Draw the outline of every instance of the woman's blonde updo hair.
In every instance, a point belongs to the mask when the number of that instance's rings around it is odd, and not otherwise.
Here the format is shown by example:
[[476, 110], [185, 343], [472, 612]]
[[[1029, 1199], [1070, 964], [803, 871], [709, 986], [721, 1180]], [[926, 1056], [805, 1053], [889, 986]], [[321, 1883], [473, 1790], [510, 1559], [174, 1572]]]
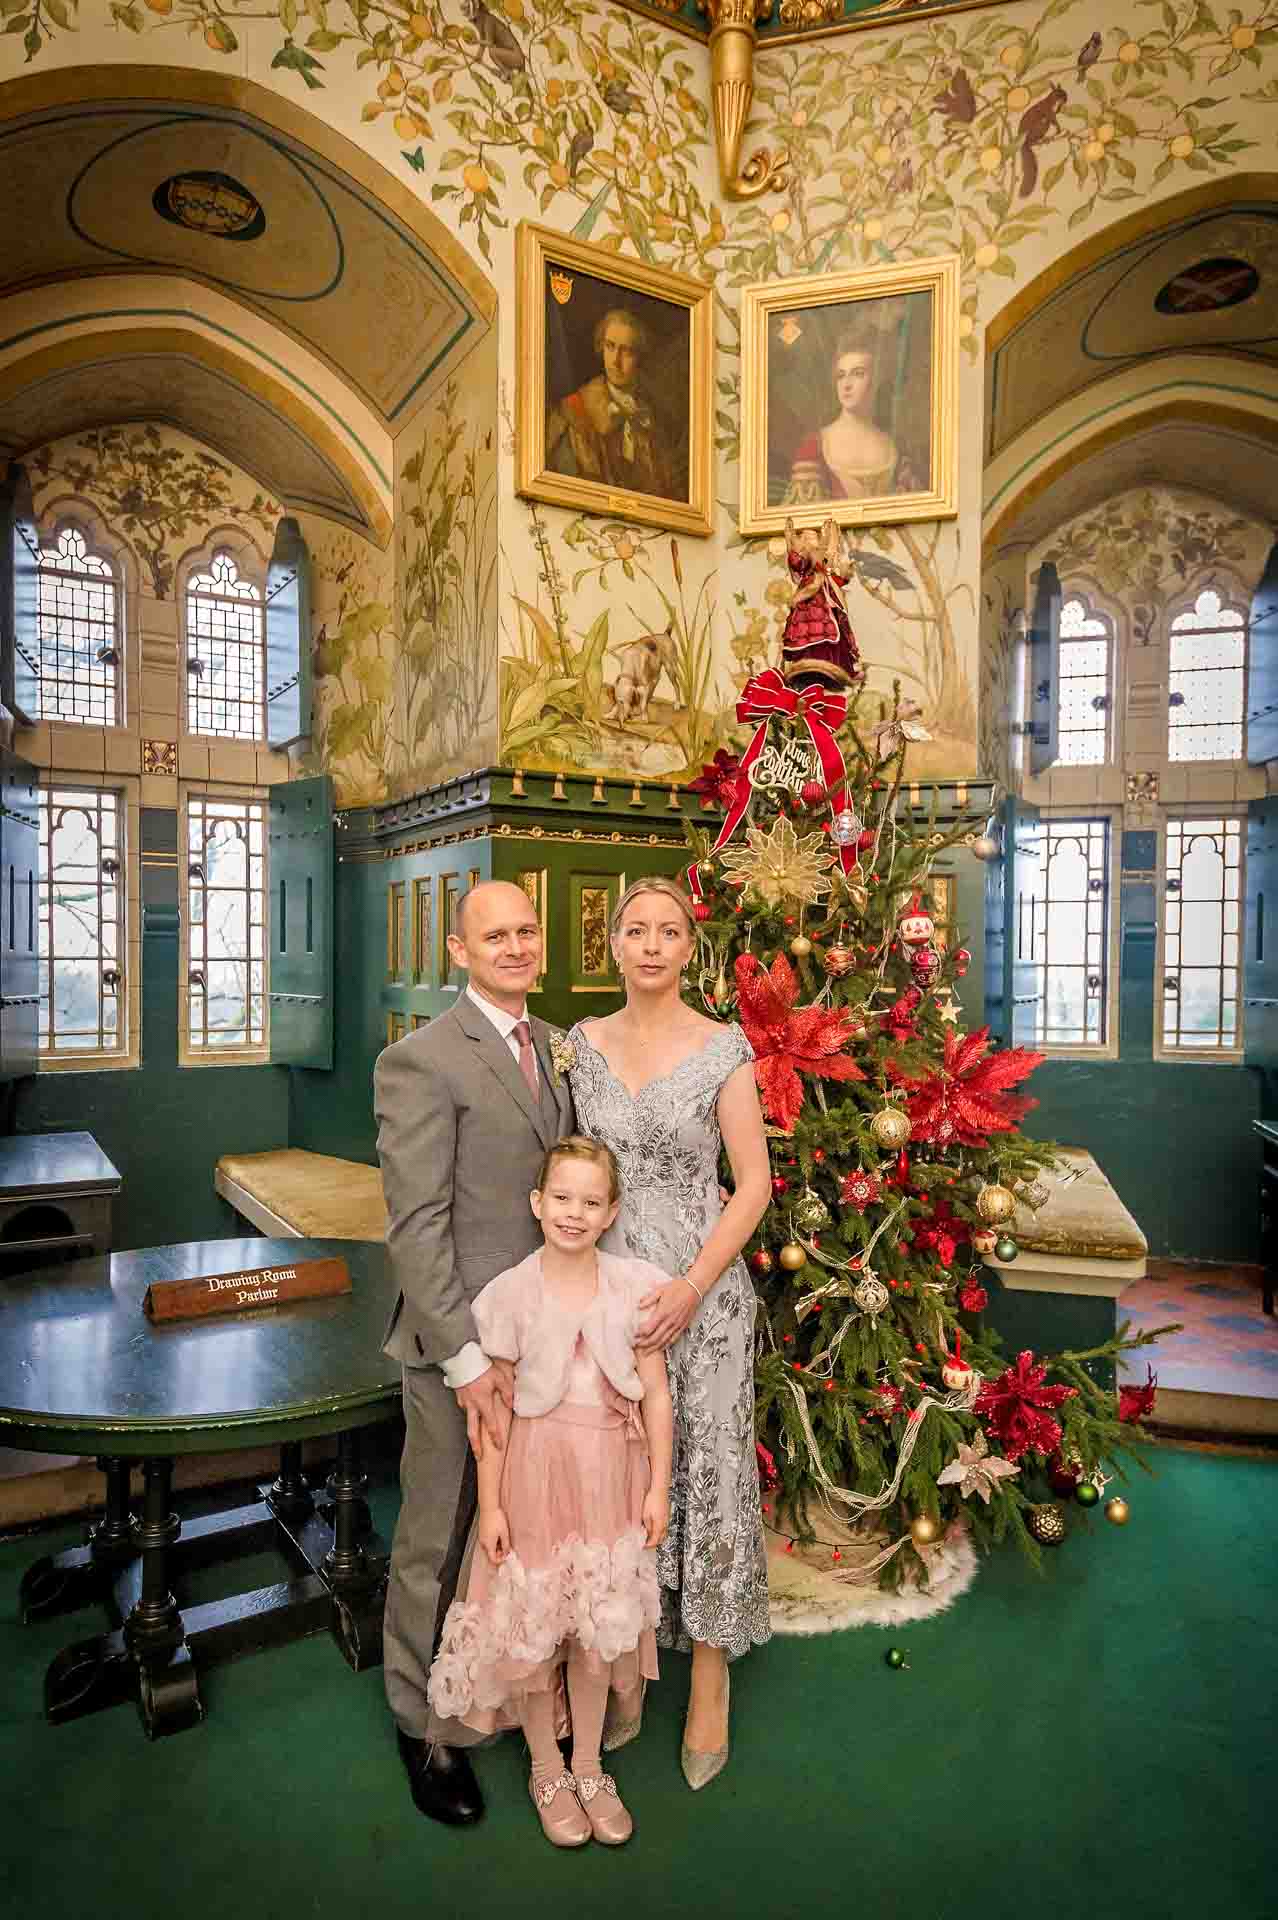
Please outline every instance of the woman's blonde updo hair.
[[616, 941], [629, 906], [637, 896], [646, 893], [658, 893], [674, 903], [683, 915], [690, 937], [695, 939], [697, 927], [690, 898], [679, 884], [667, 876], [649, 876], [634, 881], [623, 893], [611, 917], [609, 925], [610, 940]]
[[563, 1160], [579, 1160], [595, 1165], [606, 1173], [610, 1203], [615, 1205], [621, 1197], [621, 1181], [618, 1163], [611, 1149], [603, 1142], [582, 1134], [573, 1134], [564, 1137], [546, 1152], [538, 1175], [537, 1190], [544, 1191], [557, 1162]]

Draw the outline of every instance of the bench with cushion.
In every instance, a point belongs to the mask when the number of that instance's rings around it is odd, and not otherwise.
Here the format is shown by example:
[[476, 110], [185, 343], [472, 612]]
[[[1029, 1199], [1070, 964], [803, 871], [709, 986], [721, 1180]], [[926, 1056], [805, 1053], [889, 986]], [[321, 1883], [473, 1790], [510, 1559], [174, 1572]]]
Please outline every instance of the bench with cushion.
[[266, 1236], [383, 1241], [387, 1231], [380, 1168], [290, 1147], [261, 1153], [223, 1155], [216, 1164], [214, 1187], [241, 1218]]
[[1059, 1169], [1041, 1177], [1051, 1197], [1036, 1211], [1020, 1206], [1008, 1229], [1020, 1248], [1013, 1263], [985, 1257], [1000, 1286], [997, 1294], [991, 1289], [990, 1321], [1014, 1352], [1023, 1347], [1087, 1348], [1113, 1337], [1117, 1321], [1115, 1302], [1128, 1286], [1146, 1275], [1148, 1246], [1144, 1235], [1089, 1151], [1061, 1148]]

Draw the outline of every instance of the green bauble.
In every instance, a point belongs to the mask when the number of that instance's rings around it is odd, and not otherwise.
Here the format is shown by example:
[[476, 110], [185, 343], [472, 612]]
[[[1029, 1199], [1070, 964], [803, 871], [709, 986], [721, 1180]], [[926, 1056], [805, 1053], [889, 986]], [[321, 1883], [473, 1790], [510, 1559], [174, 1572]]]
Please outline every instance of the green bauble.
[[1079, 1505], [1088, 1508], [1094, 1507], [1100, 1499], [1100, 1491], [1093, 1481], [1080, 1481], [1075, 1488], [1074, 1495], [1075, 1499]]
[[999, 1238], [994, 1249], [996, 1258], [1005, 1263], [1013, 1262], [1019, 1254], [1019, 1244], [1010, 1236], [1005, 1235]]
[[893, 1670], [903, 1670], [907, 1664], [904, 1650], [897, 1647], [890, 1647], [884, 1655], [886, 1665]]

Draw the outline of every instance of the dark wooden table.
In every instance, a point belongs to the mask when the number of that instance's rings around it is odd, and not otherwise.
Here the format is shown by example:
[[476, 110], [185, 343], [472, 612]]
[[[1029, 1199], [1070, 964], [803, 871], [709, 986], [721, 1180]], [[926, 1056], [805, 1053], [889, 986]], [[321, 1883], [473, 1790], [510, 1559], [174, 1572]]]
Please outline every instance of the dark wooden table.
[[[106, 1477], [106, 1509], [84, 1547], [35, 1561], [22, 1580], [21, 1605], [26, 1621], [102, 1601], [114, 1630], [63, 1649], [45, 1674], [45, 1715], [58, 1723], [135, 1697], [148, 1736], [177, 1731], [203, 1718], [198, 1669], [329, 1627], [349, 1664], [358, 1670], [378, 1663], [388, 1550], [372, 1530], [360, 1464], [360, 1430], [393, 1414], [400, 1397], [400, 1369], [380, 1351], [394, 1290], [383, 1247], [375, 1243], [253, 1238], [195, 1242], [81, 1260], [0, 1281], [0, 1444], [97, 1457]], [[347, 1260], [353, 1283], [348, 1295], [156, 1326], [141, 1311], [147, 1285], [334, 1255]], [[250, 1504], [179, 1523], [170, 1502], [173, 1461], [178, 1457], [278, 1444], [280, 1475]], [[274, 1547], [288, 1566], [285, 1580], [229, 1599], [182, 1608], [171, 1590], [184, 1571]], [[302, 1472], [302, 1440], [337, 1435], [337, 1466], [324, 1491], [314, 1494]], [[145, 1480], [141, 1511], [130, 1512], [130, 1466], [141, 1461]]]
[[111, 1205], [122, 1186], [121, 1175], [89, 1132], [9, 1135], [0, 1139], [0, 1254], [7, 1268], [33, 1264], [33, 1255], [51, 1253], [88, 1255], [106, 1253], [111, 1245]]

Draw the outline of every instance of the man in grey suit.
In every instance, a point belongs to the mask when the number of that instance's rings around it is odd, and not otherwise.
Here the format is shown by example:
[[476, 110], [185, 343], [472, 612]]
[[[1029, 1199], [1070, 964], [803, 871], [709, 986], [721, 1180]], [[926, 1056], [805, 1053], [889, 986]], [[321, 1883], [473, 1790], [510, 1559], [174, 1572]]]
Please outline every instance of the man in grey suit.
[[523, 891], [508, 882], [484, 882], [464, 896], [448, 946], [454, 962], [468, 970], [469, 984], [452, 1009], [382, 1052], [374, 1075], [378, 1141], [388, 1215], [387, 1245], [399, 1291], [384, 1350], [402, 1363], [406, 1439], [401, 1465], [402, 1507], [394, 1538], [384, 1624], [385, 1684], [415, 1804], [422, 1813], [452, 1825], [470, 1824], [483, 1814], [482, 1796], [466, 1753], [445, 1741], [427, 1706], [426, 1683], [478, 1500], [474, 1460], [484, 1431], [500, 1436], [513, 1399], [511, 1367], [488, 1360], [478, 1345], [470, 1302], [490, 1279], [532, 1253], [540, 1238], [528, 1201], [547, 1148], [572, 1130], [571, 1091], [553, 1066], [546, 1023], [526, 1015], [526, 995], [541, 970], [541, 935], [535, 911]]

